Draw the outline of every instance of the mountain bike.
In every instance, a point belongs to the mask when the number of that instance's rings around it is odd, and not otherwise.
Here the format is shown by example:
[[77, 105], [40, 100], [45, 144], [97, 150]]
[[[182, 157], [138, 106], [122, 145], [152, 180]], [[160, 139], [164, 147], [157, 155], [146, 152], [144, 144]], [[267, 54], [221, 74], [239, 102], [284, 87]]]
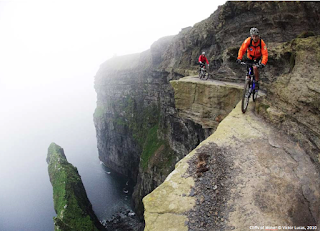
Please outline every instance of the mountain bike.
[[200, 65], [199, 76], [200, 79], [207, 80], [208, 78], [208, 73], [207, 73], [205, 64], [201, 63]]
[[257, 97], [258, 93], [258, 90], [255, 89], [255, 79], [253, 70], [253, 66], [255, 66], [259, 67], [259, 64], [255, 64], [243, 62], [239, 63], [242, 65], [246, 65], [247, 67], [247, 73], [245, 78], [245, 82], [242, 100], [242, 103], [241, 108], [243, 113], [245, 113], [247, 109], [249, 102], [249, 100], [252, 93], [252, 97], [253, 101], [255, 101]]

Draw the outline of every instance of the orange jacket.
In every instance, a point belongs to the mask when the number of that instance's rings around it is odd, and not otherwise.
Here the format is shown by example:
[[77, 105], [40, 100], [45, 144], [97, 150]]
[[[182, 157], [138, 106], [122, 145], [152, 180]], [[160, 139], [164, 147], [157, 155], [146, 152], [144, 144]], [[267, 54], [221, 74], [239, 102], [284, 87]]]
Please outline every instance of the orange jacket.
[[[240, 61], [247, 50], [247, 55], [248, 59], [253, 60], [260, 58], [262, 55], [262, 59], [261, 63], [265, 65], [267, 65], [266, 64], [268, 60], [268, 53], [267, 48], [265, 43], [261, 38], [256, 44], [253, 40], [252, 43], [251, 47], [250, 45], [251, 41], [251, 37], [248, 37], [243, 43], [239, 50], [237, 59], [240, 59]], [[261, 42], [261, 46], [259, 45]]]

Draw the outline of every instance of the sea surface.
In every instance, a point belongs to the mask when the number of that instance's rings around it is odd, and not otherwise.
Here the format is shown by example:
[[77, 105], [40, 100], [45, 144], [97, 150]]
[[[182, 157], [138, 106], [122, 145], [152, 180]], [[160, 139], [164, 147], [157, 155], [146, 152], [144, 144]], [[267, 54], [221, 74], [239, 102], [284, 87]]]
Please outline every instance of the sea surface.
[[77, 167], [94, 210], [100, 220], [108, 219], [111, 215], [122, 207], [131, 208], [131, 199], [132, 187], [126, 178], [105, 167], [98, 158], [96, 135], [93, 120], [93, 115], [96, 104], [96, 95], [93, 88], [93, 78], [87, 77], [80, 85], [80, 79], [68, 83], [66, 80], [49, 85], [15, 87], [14, 85], [6, 86], [1, 85], [0, 100], [0, 231], [54, 231], [53, 218], [55, 214], [53, 203], [53, 190], [49, 179], [46, 160], [48, 148], [52, 141], [62, 147], [69, 162]]

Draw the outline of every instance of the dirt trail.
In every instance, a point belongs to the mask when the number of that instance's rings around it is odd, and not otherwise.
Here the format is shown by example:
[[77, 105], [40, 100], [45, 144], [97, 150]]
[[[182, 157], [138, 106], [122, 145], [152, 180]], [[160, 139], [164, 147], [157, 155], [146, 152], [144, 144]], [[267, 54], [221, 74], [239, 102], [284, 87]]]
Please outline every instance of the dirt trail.
[[[309, 157], [297, 144], [293, 142], [285, 135], [276, 130], [255, 115], [253, 111], [254, 104], [250, 104], [250, 107], [246, 114], [241, 114], [239, 105], [221, 124], [218, 129], [208, 140], [207, 149], [211, 159], [221, 159], [221, 165], [209, 165], [210, 171], [204, 173], [201, 180], [205, 180], [205, 175], [220, 176], [221, 168], [225, 172], [220, 184], [215, 186], [223, 191], [222, 196], [227, 203], [220, 203], [221, 207], [217, 213], [221, 214], [217, 222], [227, 229], [242, 230], [249, 230], [251, 226], [267, 226], [274, 227], [291, 225], [298, 226], [317, 225], [319, 221], [320, 198], [319, 196], [320, 188], [319, 175]], [[205, 150], [206, 145], [201, 148]]]
[[[320, 217], [320, 179], [319, 174], [307, 154], [295, 143], [288, 137], [272, 127], [254, 114], [254, 103], [250, 103], [247, 113], [242, 115], [240, 102], [235, 109], [220, 123], [216, 131], [185, 158], [178, 163], [174, 172], [170, 174], [166, 181], [144, 199], [146, 223], [146, 230], [160, 230], [155, 219], [151, 227], [147, 214], [155, 214], [159, 217], [170, 214], [185, 216], [185, 220], [180, 217], [180, 222], [174, 222], [169, 226], [175, 230], [247, 230], [256, 226], [277, 230], [279, 226], [298, 226], [319, 225]], [[173, 208], [185, 203], [189, 206], [176, 212]], [[170, 202], [164, 192], [168, 192], [170, 187]], [[179, 189], [183, 185], [183, 190]]]

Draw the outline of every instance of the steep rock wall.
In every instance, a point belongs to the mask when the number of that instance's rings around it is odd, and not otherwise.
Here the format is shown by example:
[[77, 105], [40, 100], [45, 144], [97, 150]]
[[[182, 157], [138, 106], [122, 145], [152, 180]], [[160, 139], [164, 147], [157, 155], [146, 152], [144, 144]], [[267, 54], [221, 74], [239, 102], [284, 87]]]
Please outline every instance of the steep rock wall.
[[[178, 118], [174, 104], [173, 89], [168, 83], [168, 76], [176, 76], [176, 74], [149, 68], [148, 65], [156, 65], [155, 59], [161, 57], [157, 42], [151, 50], [140, 54], [133, 55], [117, 60], [113, 59], [102, 66], [95, 79], [95, 87], [98, 98], [94, 119], [97, 133], [98, 147], [100, 160], [113, 169], [130, 177], [137, 183], [134, 194], [137, 209], [142, 215], [142, 206], [141, 199], [163, 181], [173, 168], [174, 164], [210, 134], [199, 125], [190, 120]], [[124, 66], [119, 68], [119, 64]], [[159, 40], [162, 45], [163, 41]]]
[[277, 127], [283, 130], [297, 141], [306, 151], [315, 164], [320, 168], [320, 77], [319, 73], [320, 65], [320, 36], [313, 36], [305, 38], [297, 38], [276, 48], [279, 57], [285, 54], [290, 54], [291, 60], [291, 67], [287, 73], [277, 76], [277, 80], [270, 85], [267, 97], [259, 100], [256, 108], [257, 112]]
[[[134, 195], [137, 208], [142, 212], [141, 198], [152, 190], [163, 181], [176, 162], [192, 150], [213, 132], [218, 123], [202, 123], [197, 119], [188, 117], [188, 114], [176, 109], [173, 89], [169, 81], [197, 73], [197, 59], [201, 51], [205, 50], [211, 64], [212, 78], [239, 82], [244, 80], [238, 77], [245, 71], [235, 64], [238, 49], [245, 38], [247, 38], [250, 27], [254, 26], [258, 27], [270, 51], [268, 66], [263, 71], [261, 77], [261, 87], [268, 92], [278, 76], [291, 71], [293, 53], [287, 52], [280, 53], [277, 49], [281, 42], [292, 39], [307, 31], [311, 31], [315, 34], [319, 34], [319, 12], [320, 4], [316, 2], [227, 2], [207, 19], [181, 31], [178, 35], [164, 38], [153, 44], [149, 50], [140, 54], [135, 54], [111, 59], [102, 64], [95, 78], [95, 87], [97, 94], [97, 108], [94, 115], [98, 143], [99, 157], [108, 166], [131, 177], [137, 182]], [[215, 117], [218, 121], [222, 120]], [[224, 114], [228, 113], [227, 109]]]

